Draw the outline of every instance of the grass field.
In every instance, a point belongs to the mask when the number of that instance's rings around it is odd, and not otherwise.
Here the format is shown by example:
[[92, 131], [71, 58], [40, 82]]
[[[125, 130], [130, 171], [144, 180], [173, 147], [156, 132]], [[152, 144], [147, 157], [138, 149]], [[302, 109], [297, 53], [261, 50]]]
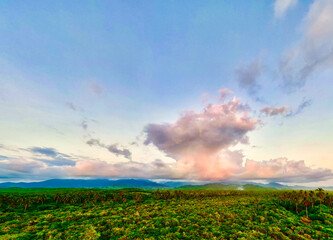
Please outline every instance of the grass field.
[[115, 190], [57, 189], [11, 189], [0, 191], [0, 239], [333, 239], [333, 223], [332, 194], [322, 191], [252, 191], [218, 190], [180, 190], [146, 191], [137, 189]]

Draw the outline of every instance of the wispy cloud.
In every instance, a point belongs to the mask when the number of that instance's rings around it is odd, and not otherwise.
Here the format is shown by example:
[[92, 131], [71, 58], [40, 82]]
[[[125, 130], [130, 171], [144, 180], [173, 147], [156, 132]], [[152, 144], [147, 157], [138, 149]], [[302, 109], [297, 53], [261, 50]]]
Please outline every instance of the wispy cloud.
[[301, 103], [296, 109], [297, 110], [291, 111], [285, 116], [287, 117], [291, 117], [301, 114], [304, 110], [306, 108], [312, 105], [312, 100], [304, 98], [303, 99]]
[[0, 155], [0, 160], [5, 160], [12, 159], [10, 157], [2, 155]]
[[245, 89], [250, 95], [255, 97], [258, 100], [257, 94], [261, 87], [258, 81], [263, 72], [264, 69], [261, 62], [261, 58], [257, 56], [257, 58], [248, 63], [243, 65], [239, 67], [235, 70], [236, 78], [240, 88]]
[[104, 148], [105, 148], [110, 152], [118, 156], [123, 156], [128, 159], [131, 160], [131, 154], [130, 150], [123, 147], [121, 148], [119, 148], [119, 144], [115, 144], [107, 145], [103, 143], [98, 139], [91, 139], [86, 142], [86, 143], [91, 146], [98, 146]]
[[[36, 147], [32, 147], [27, 150], [35, 154], [34, 160], [38, 161], [39, 162], [43, 162], [47, 164], [47, 165], [62, 166], [71, 166], [75, 165], [75, 160], [69, 155], [59, 152], [55, 149], [54, 148]], [[49, 157], [46, 160], [45, 157]]]
[[59, 153], [53, 148], [36, 147], [32, 147], [31, 149], [30, 147], [30, 151], [34, 153], [37, 153], [52, 157], [54, 157], [58, 155]]
[[104, 91], [104, 90], [101, 84], [96, 81], [91, 81], [89, 84], [89, 88], [93, 94], [98, 95], [102, 95]]
[[82, 111], [83, 109], [79, 106], [75, 104], [72, 102], [66, 102], [66, 106], [72, 110], [75, 111]]
[[311, 6], [303, 22], [302, 39], [291, 48], [284, 53], [281, 59], [279, 67], [279, 73], [283, 80], [285, 88], [289, 91], [293, 91], [304, 86], [308, 79], [312, 77], [317, 72], [333, 68], [333, 1], [329, 0], [315, 0]]
[[88, 124], [86, 120], [83, 120], [81, 123], [81, 128], [82, 126], [83, 130], [87, 131], [88, 129]]
[[265, 107], [260, 110], [260, 112], [261, 112], [268, 116], [285, 115], [289, 112], [289, 107], [287, 106], [284, 106], [280, 107]]
[[298, 1], [299, 0], [275, 0], [274, 7], [274, 14], [276, 18], [283, 18], [288, 10], [289, 10], [297, 5]]
[[62, 157], [58, 157], [52, 160], [40, 159], [36, 159], [34, 160], [39, 161], [45, 163], [50, 166], [74, 166], [76, 165], [76, 161], [72, 160]]
[[286, 106], [276, 107], [272, 107], [266, 106], [259, 111], [267, 116], [276, 116], [278, 115], [286, 117], [293, 117], [300, 114], [304, 111], [304, 109], [312, 105], [312, 100], [305, 98], [303, 98], [302, 102], [294, 109], [293, 109], [287, 105]]

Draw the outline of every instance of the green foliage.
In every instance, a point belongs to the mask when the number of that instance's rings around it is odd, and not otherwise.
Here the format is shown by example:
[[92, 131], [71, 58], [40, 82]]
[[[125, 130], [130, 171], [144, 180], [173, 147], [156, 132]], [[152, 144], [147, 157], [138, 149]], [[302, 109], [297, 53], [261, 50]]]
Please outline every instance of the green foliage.
[[0, 191], [0, 240], [5, 239], [333, 239], [333, 226], [332, 195], [322, 190], [312, 192], [302, 191], [280, 191], [194, 190], [168, 190], [146, 191], [135, 189], [113, 190], [59, 189], [40, 191], [23, 190]]

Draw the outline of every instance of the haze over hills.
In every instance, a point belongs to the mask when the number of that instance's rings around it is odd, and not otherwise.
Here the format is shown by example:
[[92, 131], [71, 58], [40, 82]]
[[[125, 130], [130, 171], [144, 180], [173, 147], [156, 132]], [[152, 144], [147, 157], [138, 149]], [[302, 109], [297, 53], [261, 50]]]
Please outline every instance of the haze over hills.
[[269, 189], [262, 186], [257, 185], [253, 184], [243, 184], [245, 185], [239, 184], [233, 184], [215, 183], [207, 183], [209, 184], [199, 185], [185, 185], [178, 188], [181, 189], [198, 189], [215, 190], [213, 189], [219, 190], [217, 189], [226, 190], [258, 190]]
[[[103, 188], [114, 189], [129, 188], [154, 189], [186, 189], [190, 190], [197, 189], [204, 189], [211, 190], [215, 189], [228, 190], [255, 190], [274, 189], [278, 190], [289, 189], [315, 189], [316, 187], [311, 188], [303, 186], [291, 186], [280, 184], [275, 182], [266, 184], [260, 183], [248, 183], [244, 182], [234, 183], [223, 183], [219, 182], [211, 183], [202, 183], [173, 181], [157, 182], [145, 179], [120, 179], [116, 180], [102, 179], [52, 179], [38, 182], [8, 182], [0, 183], [0, 188], [4, 189], [9, 188]], [[326, 190], [333, 190], [333, 187], [325, 187]]]
[[113, 188], [117, 189], [124, 188], [131, 188], [154, 189], [159, 189], [167, 187], [155, 182], [143, 179], [121, 179], [117, 180], [101, 179], [52, 179], [48, 180], [39, 182], [20, 182], [16, 183], [10, 182], [0, 183], [0, 188]]

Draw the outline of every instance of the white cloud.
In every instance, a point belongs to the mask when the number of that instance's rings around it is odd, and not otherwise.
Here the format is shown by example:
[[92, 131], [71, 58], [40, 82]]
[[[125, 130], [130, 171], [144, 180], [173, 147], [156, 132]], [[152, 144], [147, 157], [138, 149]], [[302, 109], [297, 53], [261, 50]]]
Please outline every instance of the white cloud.
[[297, 5], [298, 0], [276, 0], [274, 4], [274, 13], [275, 17], [279, 18], [283, 18], [288, 10]]

